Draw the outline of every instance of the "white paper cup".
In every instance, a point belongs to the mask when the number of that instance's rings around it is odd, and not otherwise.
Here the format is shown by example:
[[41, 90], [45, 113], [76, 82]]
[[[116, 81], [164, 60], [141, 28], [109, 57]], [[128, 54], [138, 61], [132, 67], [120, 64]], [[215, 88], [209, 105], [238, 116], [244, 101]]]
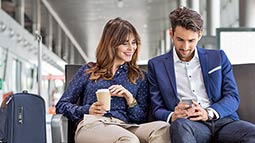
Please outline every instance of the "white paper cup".
[[97, 99], [98, 102], [102, 104], [103, 104], [104, 109], [108, 111], [110, 111], [111, 101], [111, 95], [109, 89], [98, 89], [96, 93]]

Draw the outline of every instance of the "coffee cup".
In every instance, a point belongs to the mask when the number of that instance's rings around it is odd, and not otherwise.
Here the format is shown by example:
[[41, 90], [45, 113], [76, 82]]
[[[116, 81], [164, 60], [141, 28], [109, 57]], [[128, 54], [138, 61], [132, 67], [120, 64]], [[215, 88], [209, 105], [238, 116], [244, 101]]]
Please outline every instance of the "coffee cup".
[[97, 101], [102, 104], [103, 104], [103, 108], [107, 111], [110, 111], [111, 101], [111, 95], [109, 89], [99, 89], [96, 91]]

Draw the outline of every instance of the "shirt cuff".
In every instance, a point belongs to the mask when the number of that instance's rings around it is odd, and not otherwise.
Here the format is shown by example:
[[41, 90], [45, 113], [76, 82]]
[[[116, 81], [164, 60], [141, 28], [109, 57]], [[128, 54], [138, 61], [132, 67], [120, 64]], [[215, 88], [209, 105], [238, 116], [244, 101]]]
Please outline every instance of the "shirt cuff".
[[173, 113], [172, 111], [168, 116], [167, 121], [168, 123], [172, 123], [171, 122], [170, 120]]
[[85, 105], [81, 108], [83, 109], [83, 114], [89, 114], [89, 110], [91, 105]]
[[214, 113], [215, 117], [215, 119], [219, 119], [219, 114], [212, 108], [207, 108], [209, 109]]

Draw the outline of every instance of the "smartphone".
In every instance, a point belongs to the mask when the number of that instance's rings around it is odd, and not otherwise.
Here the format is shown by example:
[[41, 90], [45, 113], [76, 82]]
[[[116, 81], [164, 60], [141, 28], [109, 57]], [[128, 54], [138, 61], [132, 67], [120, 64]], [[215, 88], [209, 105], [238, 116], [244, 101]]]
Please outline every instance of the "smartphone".
[[[182, 97], [181, 99], [181, 103], [182, 102], [186, 103], [190, 106], [185, 109], [187, 109], [191, 108], [193, 105], [192, 100], [196, 101], [194, 98], [190, 97]], [[187, 116], [187, 119], [199, 117], [197, 116]]]
[[192, 102], [193, 98], [189, 97], [182, 97], [181, 100], [181, 102], [187, 103], [191, 108], [192, 106]]

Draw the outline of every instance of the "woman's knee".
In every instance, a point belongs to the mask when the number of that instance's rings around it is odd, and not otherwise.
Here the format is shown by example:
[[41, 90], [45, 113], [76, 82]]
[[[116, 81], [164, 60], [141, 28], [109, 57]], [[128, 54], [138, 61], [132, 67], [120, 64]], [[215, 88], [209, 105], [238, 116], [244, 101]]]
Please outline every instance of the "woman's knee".
[[155, 121], [156, 125], [155, 128], [156, 126], [156, 131], [163, 131], [161, 130], [168, 131], [169, 130], [170, 124], [166, 122], [162, 121]]
[[128, 134], [126, 135], [120, 136], [116, 142], [117, 143], [140, 143], [139, 138], [134, 134]]
[[152, 132], [151, 132], [149, 137], [151, 142], [159, 142], [163, 143], [167, 142], [168, 143], [170, 140], [169, 127], [170, 127], [169, 123], [162, 121], [156, 121], [154, 122], [155, 126], [154, 124], [154, 130], [152, 127]]
[[[140, 142], [137, 136], [134, 134], [130, 132], [126, 132], [125, 134], [122, 132], [119, 133], [121, 134], [115, 133], [117, 134], [112, 136], [110, 135], [104, 135], [101, 133], [100, 137], [96, 136], [88, 135], [85, 133], [80, 133], [80, 132], [76, 135], [75, 142], [80, 143], [87, 142], [96, 143], [100, 142], [109, 143], [115, 142], [113, 143], [140, 143]], [[94, 134], [97, 132], [92, 133]]]
[[87, 142], [96, 143], [101, 142], [110, 143], [114, 142], [115, 143], [123, 143], [121, 142], [130, 143], [140, 143], [138, 137], [134, 134], [126, 129], [116, 125], [108, 125], [104, 123], [100, 122], [99, 123], [89, 126], [79, 126], [79, 128], [77, 128], [75, 136], [75, 141], [78, 143]]

